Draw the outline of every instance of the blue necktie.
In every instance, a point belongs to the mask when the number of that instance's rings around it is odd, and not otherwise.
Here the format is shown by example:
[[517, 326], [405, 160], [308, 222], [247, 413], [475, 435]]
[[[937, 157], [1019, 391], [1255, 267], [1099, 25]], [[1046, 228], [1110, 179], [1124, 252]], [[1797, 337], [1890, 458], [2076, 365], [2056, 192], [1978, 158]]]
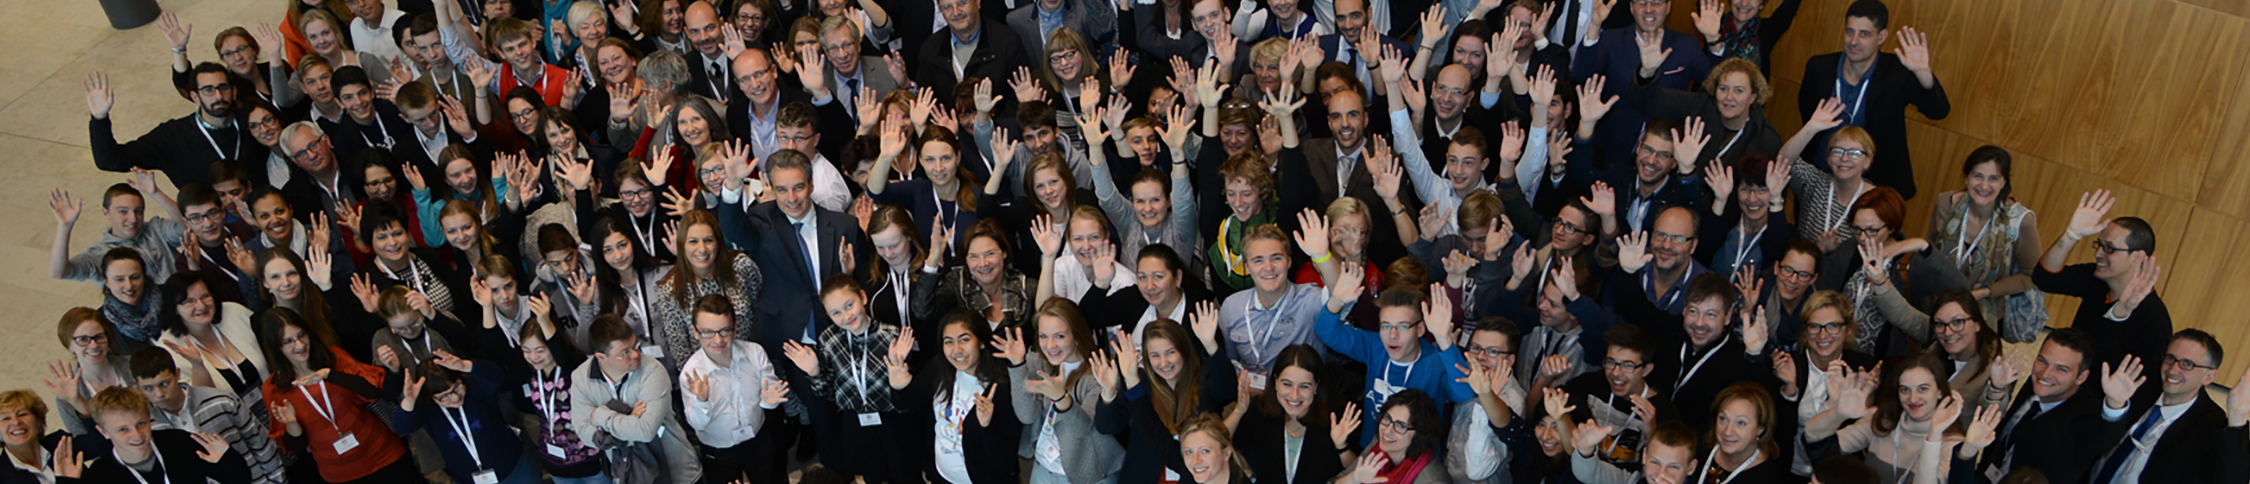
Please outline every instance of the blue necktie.
[[[817, 269], [813, 265], [816, 261], [814, 249], [810, 244], [806, 244], [805, 251], [807, 267], [814, 286], [817, 287], [820, 283]], [[808, 313], [808, 318], [804, 326], [803, 340], [807, 342], [817, 341], [814, 330], [817, 320], [816, 314]], [[805, 222], [792, 222], [794, 229], [790, 236], [797, 238], [802, 245], [802, 233], [805, 227]]]
[[2111, 482], [2127, 460], [2138, 451], [2138, 444], [2160, 419], [2161, 415], [2160, 409], [2152, 406], [2147, 415], [2135, 428], [2128, 440], [2122, 443], [2114, 450], [2091, 482], [2095, 484], [2105, 484]]

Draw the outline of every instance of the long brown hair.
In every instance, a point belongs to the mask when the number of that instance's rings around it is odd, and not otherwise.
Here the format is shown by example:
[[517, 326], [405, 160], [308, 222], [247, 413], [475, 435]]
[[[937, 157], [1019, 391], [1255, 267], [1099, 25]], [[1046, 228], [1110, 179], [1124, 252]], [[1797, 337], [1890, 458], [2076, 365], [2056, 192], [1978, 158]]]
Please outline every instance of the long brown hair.
[[[1884, 374], [1874, 396], [1876, 409], [1872, 417], [1873, 431], [1876, 436], [1889, 436], [1905, 418], [1903, 404], [1898, 396], [1903, 373], [1915, 369], [1921, 369], [1931, 373], [1938, 400], [1950, 396], [1953, 390], [1950, 381], [1951, 365], [1938, 355], [1924, 352], [1912, 355]], [[1954, 425], [1945, 429], [1931, 428], [1930, 432], [1962, 433], [1961, 421], [1957, 420]], [[1933, 399], [1932, 404], [1936, 406], [1939, 402]]]
[[[1095, 344], [1086, 320], [1077, 304], [1065, 298], [1052, 298], [1042, 305], [1032, 322], [1035, 342], [1040, 318], [1052, 317], [1061, 320], [1066, 326], [1066, 330], [1073, 340], [1073, 351], [1081, 358], [1088, 358]], [[1083, 378], [1090, 374], [1089, 365], [1081, 365], [1079, 369], [1066, 375], [1065, 384], [1066, 390], [1075, 386]], [[1049, 361], [1048, 364], [1060, 368], [1063, 362]]]
[[315, 371], [335, 367], [336, 359], [330, 348], [334, 347], [337, 338], [326, 328], [303, 317], [302, 313], [283, 307], [274, 307], [259, 313], [257, 338], [262, 352], [272, 368], [269, 368], [270, 382], [294, 382], [299, 378], [294, 367], [287, 358], [282, 349], [283, 344], [282, 335], [284, 327], [295, 327], [306, 334], [308, 345], [306, 368]]
[[[1315, 379], [1315, 392], [1300, 423], [1309, 427], [1325, 424], [1327, 415], [1324, 403], [1326, 399], [1318, 386], [1326, 383], [1329, 379], [1325, 371], [1325, 364], [1317, 351], [1307, 344], [1296, 344], [1284, 348], [1278, 355], [1273, 363], [1271, 375], [1278, 380], [1282, 371], [1293, 367], [1308, 371]], [[1269, 390], [1256, 397], [1257, 410], [1266, 416], [1284, 419], [1288, 418], [1285, 409], [1280, 405], [1276, 391]]]
[[[325, 302], [323, 294], [310, 278], [305, 261], [286, 247], [275, 247], [259, 253], [256, 262], [256, 274], [260, 290], [266, 301], [278, 307], [282, 305], [278, 297], [264, 286], [266, 268], [275, 260], [285, 261], [298, 271], [299, 283], [299, 297], [296, 311], [301, 318], [324, 331], [332, 327], [330, 306]], [[325, 250], [325, 248], [311, 248], [307, 250]], [[332, 334], [329, 339], [334, 340]]]
[[[904, 209], [889, 205], [881, 205], [871, 217], [865, 232], [868, 236], [897, 228], [911, 249], [912, 255], [909, 262], [918, 265], [928, 256], [922, 237], [910, 214]], [[899, 269], [887, 267], [888, 262], [877, 256], [875, 263], [885, 264], [885, 269]]]
[[672, 270], [666, 277], [672, 284], [670, 296], [679, 306], [686, 307], [692, 304], [692, 290], [698, 279], [694, 269], [686, 260], [687, 229], [694, 226], [705, 225], [712, 231], [716, 249], [712, 259], [711, 276], [723, 287], [730, 290], [739, 289], [732, 264], [738, 253], [728, 248], [721, 228], [715, 216], [708, 211], [694, 210], [683, 215], [679, 221], [679, 231], [675, 236], [675, 252], [681, 259], [680, 265]]
[[1180, 355], [1182, 363], [1173, 382], [1166, 382], [1154, 372], [1144, 345], [1139, 364], [1146, 375], [1144, 379], [1151, 383], [1154, 410], [1166, 429], [1177, 434], [1184, 433], [1183, 424], [1197, 413], [1200, 378], [1203, 368], [1203, 353], [1184, 327], [1167, 319], [1159, 319], [1146, 326], [1144, 330], [1148, 341], [1161, 339], [1171, 344]]

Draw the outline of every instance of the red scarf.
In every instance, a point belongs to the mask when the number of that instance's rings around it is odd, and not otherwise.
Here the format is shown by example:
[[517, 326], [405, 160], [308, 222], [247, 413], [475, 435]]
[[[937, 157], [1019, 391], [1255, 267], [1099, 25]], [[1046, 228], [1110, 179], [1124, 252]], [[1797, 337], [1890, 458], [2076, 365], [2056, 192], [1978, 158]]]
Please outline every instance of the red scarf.
[[1377, 474], [1385, 479], [1384, 482], [1400, 484], [1412, 483], [1429, 462], [1431, 453], [1426, 451], [1420, 455], [1405, 462], [1391, 462]]

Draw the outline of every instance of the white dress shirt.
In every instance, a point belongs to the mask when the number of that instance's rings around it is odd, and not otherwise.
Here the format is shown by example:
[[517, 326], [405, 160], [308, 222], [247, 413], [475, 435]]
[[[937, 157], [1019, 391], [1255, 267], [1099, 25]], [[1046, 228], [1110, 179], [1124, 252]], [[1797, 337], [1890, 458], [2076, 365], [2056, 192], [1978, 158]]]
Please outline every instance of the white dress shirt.
[[[765, 383], [778, 378], [770, 361], [760, 345], [754, 342], [735, 340], [729, 364], [722, 367], [712, 360], [707, 350], [699, 350], [683, 365], [679, 379], [682, 400], [688, 423], [705, 446], [716, 448], [731, 448], [755, 437], [765, 421], [765, 412], [777, 407], [764, 405], [762, 393]], [[688, 379], [692, 374], [708, 380], [710, 400], [705, 402], [689, 390]]]

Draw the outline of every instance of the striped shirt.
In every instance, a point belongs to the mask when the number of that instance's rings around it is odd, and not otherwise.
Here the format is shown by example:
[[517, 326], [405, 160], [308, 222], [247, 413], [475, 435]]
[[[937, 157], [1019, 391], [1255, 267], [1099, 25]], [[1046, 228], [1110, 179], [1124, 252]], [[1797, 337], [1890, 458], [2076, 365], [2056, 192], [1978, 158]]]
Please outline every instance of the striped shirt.
[[277, 484], [283, 482], [282, 468], [285, 463], [277, 445], [268, 437], [267, 418], [253, 413], [263, 407], [261, 392], [254, 388], [240, 399], [231, 393], [213, 388], [187, 385], [183, 381], [184, 402], [178, 415], [152, 407], [153, 430], [174, 429], [215, 434], [225, 439], [233, 451], [242, 455], [251, 472], [252, 484]]

